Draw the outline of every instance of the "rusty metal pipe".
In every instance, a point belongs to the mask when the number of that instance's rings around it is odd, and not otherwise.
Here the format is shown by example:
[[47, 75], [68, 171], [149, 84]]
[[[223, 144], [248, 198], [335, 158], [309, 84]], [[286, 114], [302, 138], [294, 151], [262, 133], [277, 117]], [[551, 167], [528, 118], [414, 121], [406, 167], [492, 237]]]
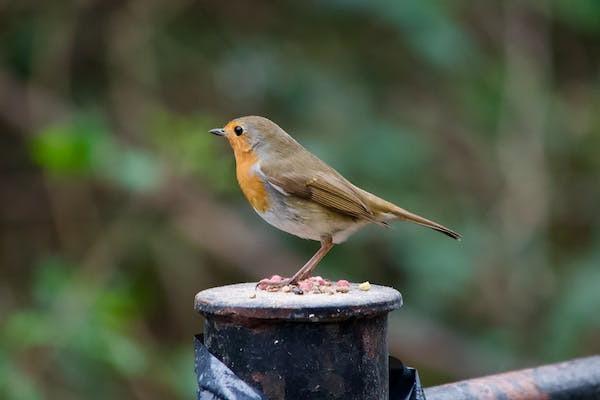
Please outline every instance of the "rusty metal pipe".
[[553, 400], [600, 399], [600, 356], [593, 356], [544, 366], [504, 373], [437, 386], [425, 389], [426, 400]]
[[[256, 291], [256, 284], [250, 283], [208, 289], [196, 295], [195, 308], [205, 317], [204, 334], [205, 349], [231, 371], [233, 375], [270, 400], [301, 399], [342, 399], [379, 400], [389, 398], [389, 384], [387, 330], [387, 314], [402, 305], [401, 295], [395, 289], [374, 285], [367, 291], [359, 290], [358, 285], [352, 284], [349, 293], [296, 295], [292, 293]], [[212, 395], [204, 395], [202, 386], [198, 399], [213, 399]], [[207, 371], [200, 370], [199, 375]]]

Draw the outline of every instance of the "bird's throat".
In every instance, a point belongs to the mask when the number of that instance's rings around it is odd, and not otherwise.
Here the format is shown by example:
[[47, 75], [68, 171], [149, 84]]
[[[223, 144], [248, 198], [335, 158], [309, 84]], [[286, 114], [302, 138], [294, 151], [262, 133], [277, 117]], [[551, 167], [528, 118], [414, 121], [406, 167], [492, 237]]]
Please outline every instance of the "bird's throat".
[[269, 203], [268, 194], [265, 187], [265, 184], [254, 168], [258, 161], [256, 154], [251, 151], [246, 152], [235, 152], [236, 164], [236, 173], [238, 182], [245, 196], [252, 206], [257, 212], [262, 213], [269, 209]]

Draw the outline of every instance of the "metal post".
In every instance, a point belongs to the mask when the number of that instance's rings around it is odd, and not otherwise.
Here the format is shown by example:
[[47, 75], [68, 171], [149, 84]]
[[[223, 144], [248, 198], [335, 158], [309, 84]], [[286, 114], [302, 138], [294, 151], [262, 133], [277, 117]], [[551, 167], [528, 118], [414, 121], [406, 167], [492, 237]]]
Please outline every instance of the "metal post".
[[360, 291], [356, 285], [352, 285], [349, 293], [295, 295], [291, 293], [255, 291], [255, 284], [248, 283], [214, 288], [199, 292], [195, 300], [195, 309], [205, 317], [204, 343], [208, 351], [228, 367], [238, 377], [270, 399], [388, 399], [389, 384], [387, 336], [387, 313], [402, 305], [401, 294], [392, 288], [372, 285], [370, 291]]
[[483, 399], [496, 400], [566, 400], [585, 399], [596, 400], [600, 399], [600, 356], [593, 356], [560, 363], [505, 373], [448, 384], [425, 389], [426, 400], [478, 400]]

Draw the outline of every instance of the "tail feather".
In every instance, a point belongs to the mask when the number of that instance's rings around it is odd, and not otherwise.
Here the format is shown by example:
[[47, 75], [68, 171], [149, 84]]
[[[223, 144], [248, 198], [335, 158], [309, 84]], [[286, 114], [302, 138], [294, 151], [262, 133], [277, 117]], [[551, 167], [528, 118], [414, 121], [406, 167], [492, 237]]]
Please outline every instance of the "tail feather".
[[442, 233], [454, 239], [459, 240], [461, 239], [461, 235], [458, 233], [440, 224], [433, 221], [427, 219], [418, 215], [396, 206], [390, 208], [390, 212], [400, 219], [408, 221], [430, 228], [434, 230]]
[[355, 188], [366, 200], [376, 214], [390, 214], [401, 220], [409, 221], [419, 225], [421, 225], [442, 233], [456, 240], [461, 240], [462, 236], [458, 233], [440, 224], [410, 212], [376, 196], [359, 188]]

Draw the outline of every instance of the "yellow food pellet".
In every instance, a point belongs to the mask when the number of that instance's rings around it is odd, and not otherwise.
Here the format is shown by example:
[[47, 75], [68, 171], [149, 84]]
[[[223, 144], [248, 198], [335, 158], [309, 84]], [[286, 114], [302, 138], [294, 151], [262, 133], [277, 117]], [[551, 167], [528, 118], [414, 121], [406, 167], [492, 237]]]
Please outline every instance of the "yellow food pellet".
[[369, 291], [371, 287], [371, 286], [370, 282], [367, 281], [360, 284], [359, 285], [359, 289], [363, 291]]

